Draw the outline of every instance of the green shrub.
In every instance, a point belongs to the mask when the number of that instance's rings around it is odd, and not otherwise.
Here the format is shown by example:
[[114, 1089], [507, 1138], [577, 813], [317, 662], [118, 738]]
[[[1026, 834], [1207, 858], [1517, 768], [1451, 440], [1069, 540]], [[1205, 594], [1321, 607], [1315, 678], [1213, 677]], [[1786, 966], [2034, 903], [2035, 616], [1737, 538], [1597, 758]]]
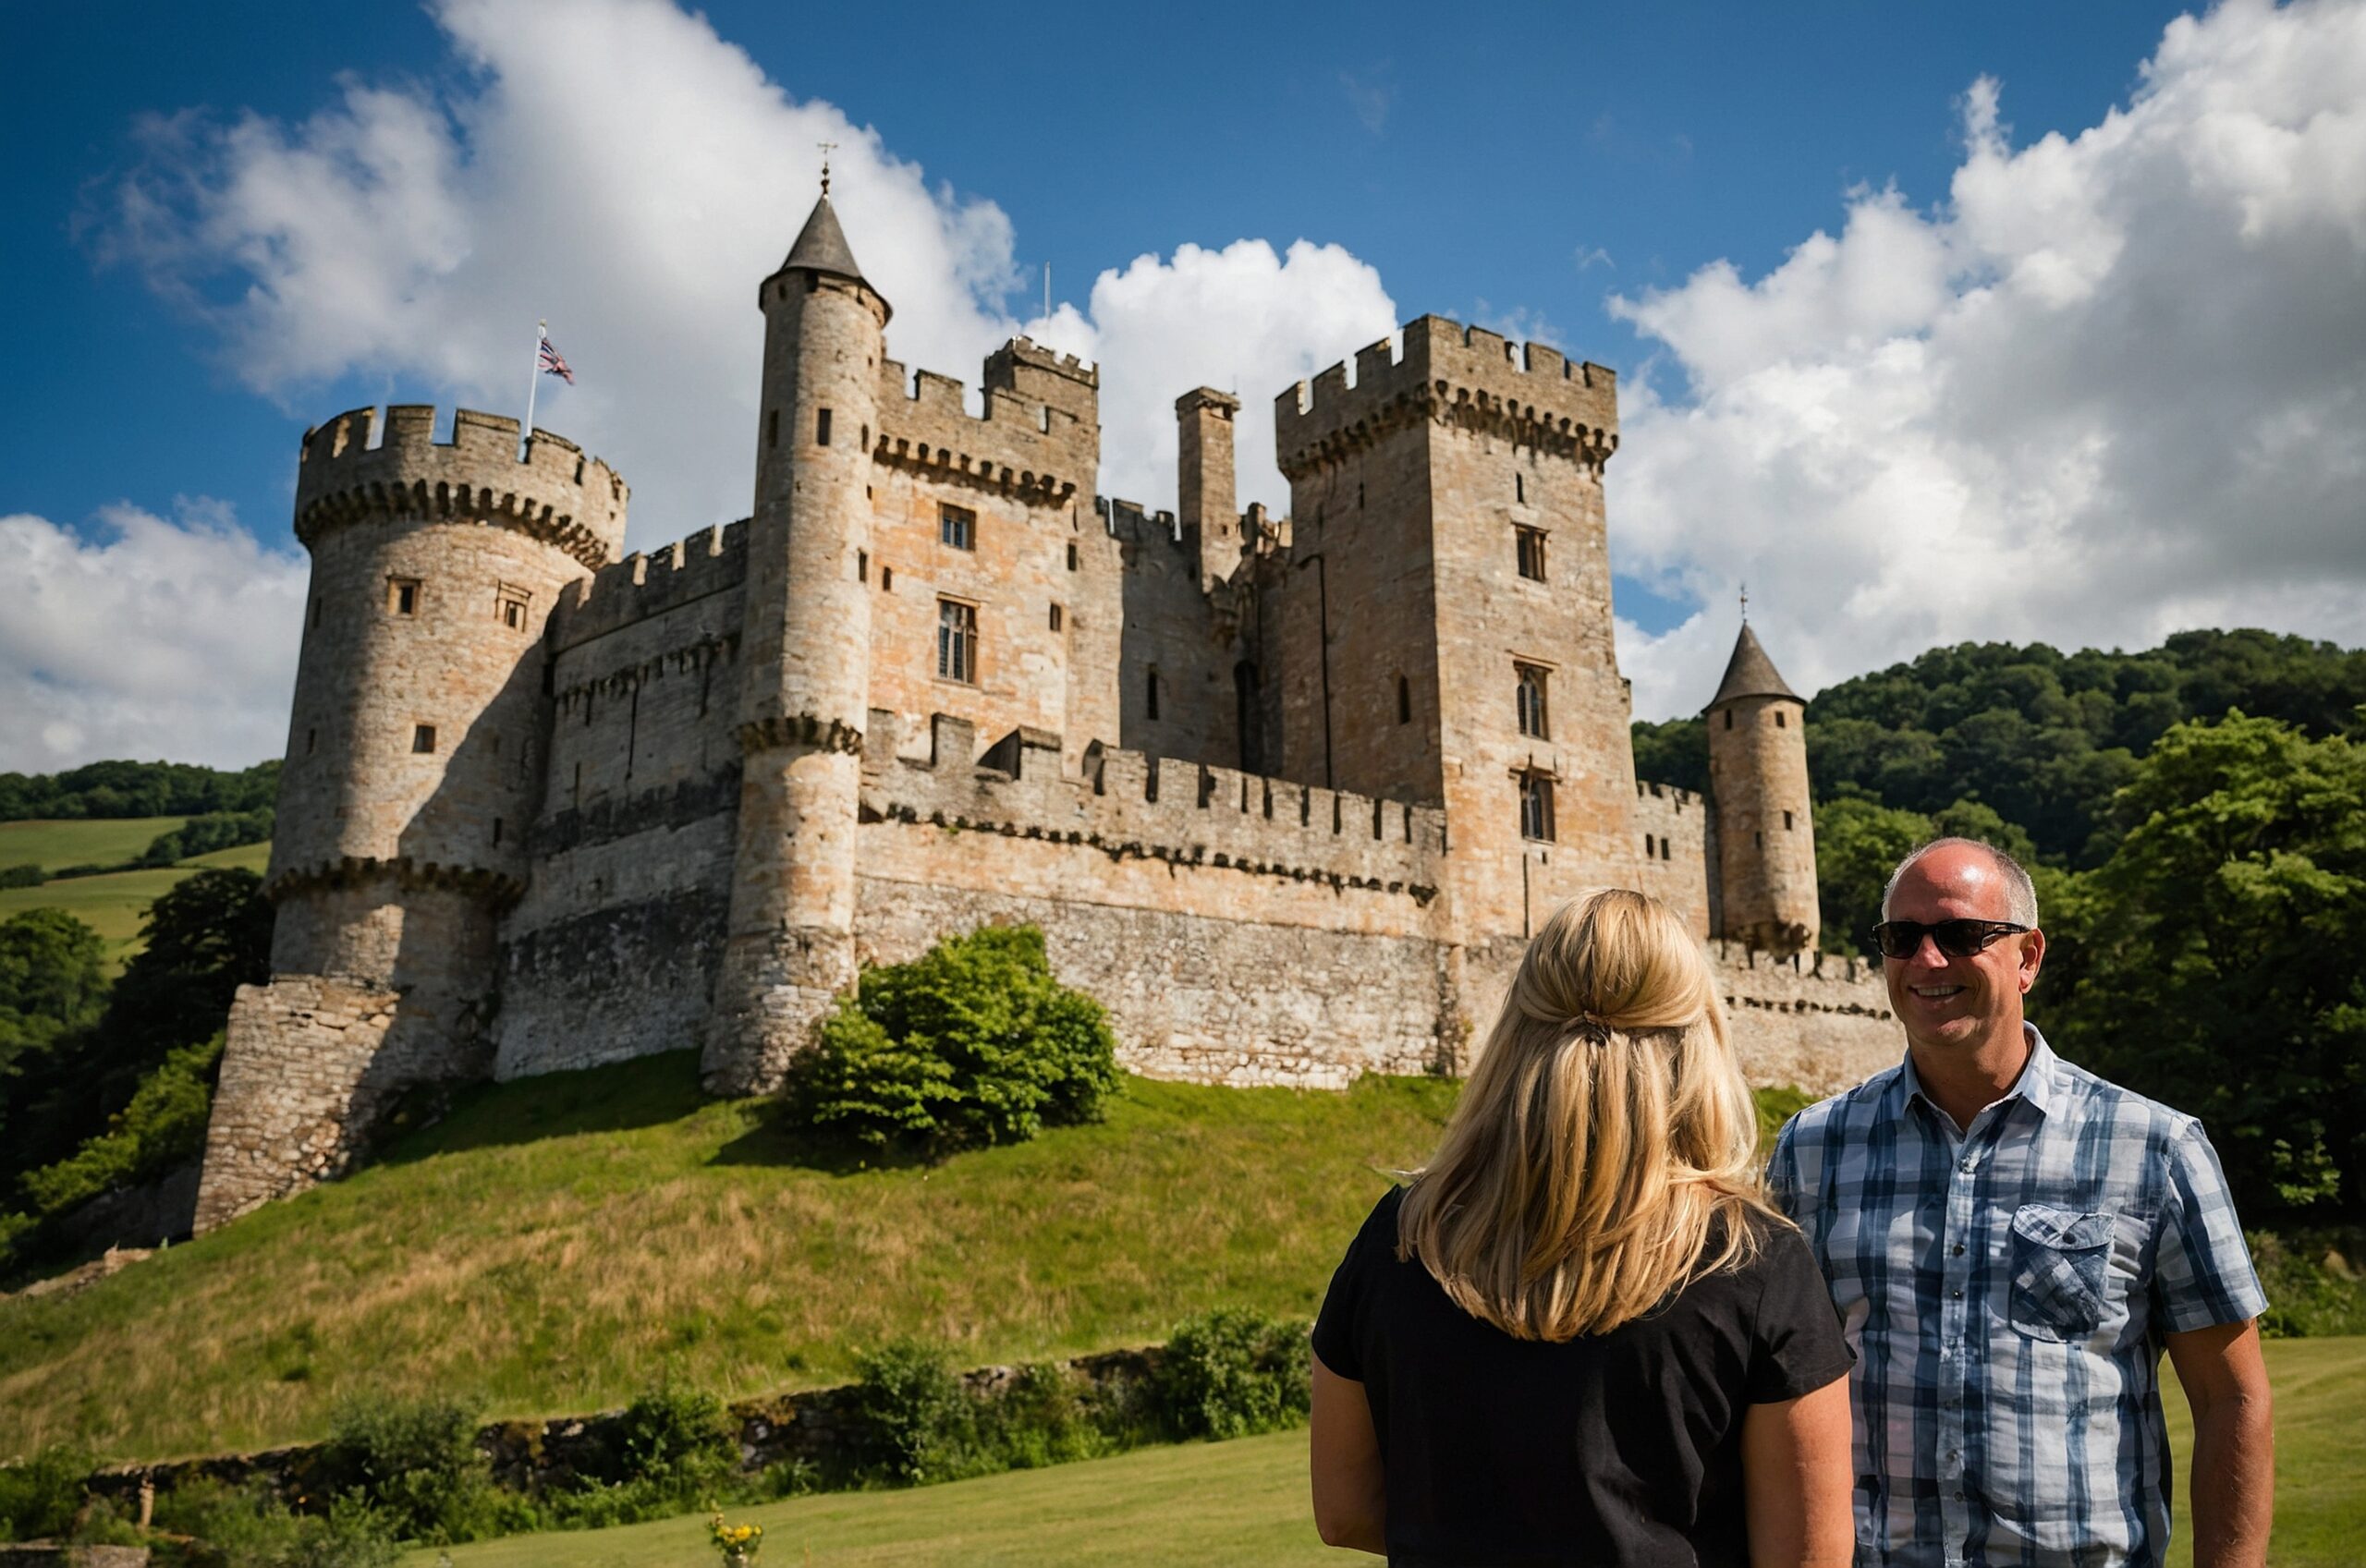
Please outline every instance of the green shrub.
[[800, 1060], [788, 1087], [789, 1104], [807, 1124], [875, 1148], [899, 1146], [938, 1154], [967, 1147], [1029, 1139], [1043, 1126], [1093, 1120], [1118, 1080], [1114, 1039], [1099, 1003], [1053, 978], [1039, 928], [988, 927], [940, 943], [914, 962], [865, 971], [858, 996], [844, 1002], [823, 1026], [819, 1047]]
[[399, 1558], [393, 1522], [358, 1495], [348, 1493], [333, 1501], [324, 1515], [294, 1513], [263, 1484], [236, 1488], [200, 1478], [158, 1496], [153, 1522], [165, 1535], [153, 1548], [156, 1568], [390, 1568]]
[[982, 1407], [977, 1416], [979, 1456], [997, 1468], [1024, 1469], [1101, 1457], [1130, 1445], [1130, 1423], [1119, 1417], [1116, 1408], [1089, 1400], [1074, 1377], [1056, 1365], [1035, 1363], [1021, 1367]]
[[475, 1444], [474, 1413], [454, 1401], [366, 1396], [339, 1404], [333, 1417], [333, 1436], [322, 1453], [323, 1489], [335, 1494], [352, 1493], [379, 1512], [396, 1537], [440, 1543], [468, 1539], [531, 1522], [531, 1507], [524, 1500], [495, 1492], [487, 1462]]
[[1306, 1325], [1238, 1308], [1220, 1308], [1179, 1324], [1166, 1346], [1154, 1380], [1153, 1396], [1165, 1425], [1176, 1437], [1223, 1440], [1296, 1426], [1307, 1416], [1310, 1400], [1311, 1355]]
[[943, 1351], [914, 1340], [891, 1343], [857, 1357], [858, 1382], [852, 1395], [859, 1427], [854, 1450], [860, 1471], [882, 1479], [907, 1484], [947, 1479], [963, 1471], [976, 1435], [976, 1411]]
[[696, 1489], [730, 1471], [738, 1460], [736, 1439], [727, 1426], [727, 1411], [720, 1399], [709, 1392], [667, 1385], [642, 1392], [618, 1419], [618, 1456], [623, 1473], [614, 1479]]
[[35, 862], [26, 862], [0, 868], [0, 889], [20, 889], [39, 886], [47, 879], [43, 866]]
[[2295, 1338], [2366, 1334], [2366, 1282], [2351, 1260], [2366, 1257], [2366, 1232], [2311, 1230], [2283, 1234], [2252, 1232], [2246, 1234], [2269, 1304], [2260, 1321], [2264, 1336]]
[[1786, 1086], [1775, 1088], [1761, 1088], [1753, 1091], [1761, 1151], [1771, 1149], [1774, 1138], [1790, 1117], [1815, 1102], [1818, 1098], [1794, 1087]]
[[0, 1539], [19, 1540], [67, 1536], [86, 1499], [84, 1481], [92, 1470], [91, 1456], [66, 1445], [51, 1445], [37, 1452], [27, 1463], [0, 1468]]
[[127, 1108], [111, 1117], [107, 1132], [90, 1140], [65, 1161], [24, 1173], [20, 1182], [22, 1191], [43, 1216], [54, 1216], [92, 1197], [152, 1178], [201, 1154], [210, 1112], [213, 1073], [225, 1045], [223, 1035], [169, 1051], [164, 1063], [142, 1080]]

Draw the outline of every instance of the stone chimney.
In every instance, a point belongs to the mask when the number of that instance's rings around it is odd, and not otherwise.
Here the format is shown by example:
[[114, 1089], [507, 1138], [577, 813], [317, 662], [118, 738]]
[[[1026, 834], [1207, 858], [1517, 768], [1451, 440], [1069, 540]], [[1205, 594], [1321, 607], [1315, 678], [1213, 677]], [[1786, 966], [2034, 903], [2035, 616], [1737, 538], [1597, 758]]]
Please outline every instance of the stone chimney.
[[1243, 548], [1237, 505], [1234, 451], [1234, 418], [1241, 405], [1238, 398], [1204, 386], [1183, 395], [1176, 403], [1178, 424], [1178, 517], [1187, 546], [1196, 545], [1202, 590], [1233, 575]]

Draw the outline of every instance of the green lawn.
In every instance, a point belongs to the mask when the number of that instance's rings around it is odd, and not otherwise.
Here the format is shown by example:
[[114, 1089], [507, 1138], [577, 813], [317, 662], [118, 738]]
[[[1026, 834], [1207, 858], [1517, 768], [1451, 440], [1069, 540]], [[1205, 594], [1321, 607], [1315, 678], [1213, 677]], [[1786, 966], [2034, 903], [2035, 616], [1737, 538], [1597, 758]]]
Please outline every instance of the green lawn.
[[[906, 1491], [829, 1494], [730, 1512], [765, 1526], [764, 1562], [775, 1568], [868, 1568], [1010, 1564], [1046, 1568], [1106, 1568], [1185, 1562], [1263, 1566], [1372, 1561], [1321, 1547], [1308, 1513], [1304, 1433], [1288, 1432], [1232, 1442], [1150, 1449], [1115, 1458]], [[2366, 1338], [2275, 1342], [2267, 1348], [2278, 1402], [2279, 1465], [2275, 1568], [2346, 1568], [2366, 1558], [2366, 1482], [2355, 1462], [2366, 1431]], [[518, 1568], [561, 1562], [581, 1568], [670, 1568], [712, 1560], [701, 1517], [689, 1517], [597, 1532], [520, 1537], [452, 1549], [453, 1568]], [[2172, 1449], [2187, 1453], [2189, 1432], [2182, 1400], [2171, 1397]], [[2190, 1563], [2189, 1520], [2179, 1504], [2172, 1563]], [[430, 1568], [434, 1552], [414, 1553], [406, 1568]]]
[[[267, 864], [271, 846], [265, 843], [222, 850], [191, 858], [174, 867], [141, 869], [45, 882], [38, 887], [0, 890], [0, 920], [32, 907], [61, 907], [91, 926], [108, 944], [110, 955], [119, 965], [137, 947], [140, 929], [150, 902], [198, 868], [240, 866], [262, 873]], [[154, 836], [178, 824], [183, 818], [153, 818], [130, 821], [0, 823], [0, 866], [42, 857], [16, 852], [21, 845], [4, 837], [13, 829], [58, 830], [139, 828], [146, 830], [115, 859], [139, 854]], [[61, 858], [43, 864], [74, 864], [76, 859]], [[103, 863], [109, 856], [92, 857]]]
[[929, 1337], [966, 1366], [1055, 1357], [1164, 1339], [1179, 1319], [1222, 1304], [1310, 1318], [1346, 1244], [1386, 1182], [1381, 1169], [1419, 1162], [1433, 1145], [1457, 1086], [1443, 1079], [1368, 1079], [1346, 1093], [1214, 1088], [1127, 1079], [1106, 1122], [924, 1167], [843, 1171], [818, 1164], [762, 1102], [705, 1100], [690, 1052], [470, 1090], [450, 1118], [394, 1149], [388, 1162], [266, 1209], [69, 1297], [0, 1301], [0, 1448], [28, 1450], [62, 1438], [127, 1461], [322, 1438], [337, 1398], [368, 1388], [457, 1395], [494, 1418], [611, 1409], [667, 1378], [733, 1398], [849, 1380], [855, 1351], [902, 1335]]
[[[761, 1562], [770, 1568], [1098, 1568], [1127, 1564], [1223, 1564], [1229, 1568], [1377, 1561], [1323, 1547], [1309, 1513], [1305, 1432], [1291, 1431], [1223, 1443], [1155, 1448], [1107, 1459], [903, 1491], [827, 1494], [729, 1512], [732, 1520], [753, 1519], [766, 1529]], [[573, 1568], [681, 1568], [716, 1561], [702, 1517], [693, 1516], [595, 1532], [518, 1537], [450, 1549], [454, 1568], [526, 1568], [562, 1562]], [[436, 1552], [412, 1553], [404, 1568], [432, 1568]]]

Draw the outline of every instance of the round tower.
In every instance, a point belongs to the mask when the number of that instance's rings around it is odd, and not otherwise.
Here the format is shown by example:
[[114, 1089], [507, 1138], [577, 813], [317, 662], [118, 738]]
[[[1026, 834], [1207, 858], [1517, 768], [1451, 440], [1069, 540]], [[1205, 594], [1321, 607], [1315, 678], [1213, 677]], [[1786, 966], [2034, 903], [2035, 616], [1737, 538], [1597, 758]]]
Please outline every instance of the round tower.
[[1716, 695], [1706, 709], [1718, 881], [1714, 921], [1719, 936], [1786, 955], [1815, 948], [1820, 922], [1810, 785], [1804, 737], [1804, 701], [1788, 687], [1745, 622]]
[[869, 704], [870, 604], [859, 561], [868, 543], [869, 482], [888, 303], [863, 279], [824, 191], [781, 267], [759, 286], [766, 328], [753, 511], [749, 529], [737, 733], [744, 761], [726, 943], [702, 1069], [710, 1089], [745, 1094], [775, 1088], [822, 1015], [856, 980], [854, 843], [860, 796], [860, 757]]
[[396, 1078], [473, 1075], [485, 1002], [493, 991], [494, 921], [524, 885], [527, 832], [540, 797], [543, 690], [542, 627], [564, 586], [618, 556], [628, 489], [609, 468], [561, 438], [537, 432], [521, 459], [517, 420], [458, 409], [449, 444], [434, 442], [432, 407], [393, 406], [372, 445], [372, 409], [348, 412], [308, 432], [301, 450], [294, 529], [313, 561], [267, 888], [278, 907], [272, 964], [275, 974], [339, 977], [403, 996], [388, 1045], [400, 1057], [375, 1069]]

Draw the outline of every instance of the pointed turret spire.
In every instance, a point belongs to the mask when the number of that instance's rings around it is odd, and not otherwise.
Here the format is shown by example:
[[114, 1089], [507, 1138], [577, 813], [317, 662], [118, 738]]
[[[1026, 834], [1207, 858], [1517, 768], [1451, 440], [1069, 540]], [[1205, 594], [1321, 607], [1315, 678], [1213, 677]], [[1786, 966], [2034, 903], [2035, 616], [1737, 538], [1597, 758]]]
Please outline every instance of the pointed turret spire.
[[1784, 681], [1746, 621], [1742, 626], [1726, 670], [1714, 697], [1708, 706], [1711, 711], [1733, 699], [1748, 697], [1775, 697], [1803, 701]]
[[826, 193], [818, 199], [780, 270], [810, 270], [826, 273], [861, 282], [867, 282], [853, 256]]
[[822, 177], [822, 191], [774, 278], [784, 272], [802, 270], [841, 277], [865, 286], [890, 315], [893, 310], [863, 273], [853, 254], [829, 199], [829, 175], [825, 153]]

